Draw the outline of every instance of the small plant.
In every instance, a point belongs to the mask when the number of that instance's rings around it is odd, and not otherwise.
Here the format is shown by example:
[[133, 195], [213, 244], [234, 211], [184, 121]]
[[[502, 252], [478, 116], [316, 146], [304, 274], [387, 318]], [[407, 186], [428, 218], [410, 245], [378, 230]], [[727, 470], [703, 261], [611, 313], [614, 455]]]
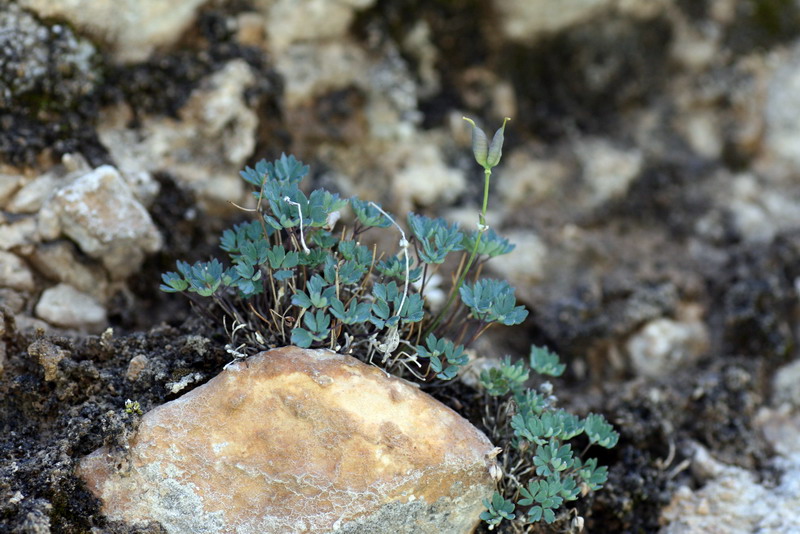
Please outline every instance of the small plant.
[[[515, 247], [485, 225], [491, 169], [500, 160], [503, 127], [489, 146], [477, 137], [473, 147], [485, 170], [484, 200], [476, 231], [466, 231], [441, 219], [410, 213], [407, 218], [410, 236], [380, 205], [355, 198], [345, 199], [320, 188], [307, 195], [300, 187], [310, 168], [286, 154], [272, 163], [262, 161], [240, 174], [254, 189], [256, 220], [224, 231], [220, 246], [229, 256], [225, 264], [216, 258], [191, 265], [179, 260], [176, 271], [163, 274], [162, 291], [185, 293], [213, 316], [221, 315], [230, 339], [227, 351], [240, 358], [270, 347], [294, 344], [303, 347], [326, 347], [371, 361], [377, 356], [390, 371], [403, 376], [407, 371], [420, 380], [451, 380], [469, 360], [463, 349], [494, 324], [519, 325], [528, 314], [524, 307], [516, 305], [514, 289], [503, 281], [478, 279], [481, 267], [489, 259], [512, 251]], [[426, 290], [447, 261], [457, 264], [444, 305], [434, 314], [425, 301]], [[372, 250], [360, 242], [363, 235], [373, 229], [388, 231], [393, 227], [400, 237], [397, 251]], [[348, 205], [355, 216], [351, 227], [337, 223], [341, 213]], [[216, 306], [203, 306], [200, 297], [207, 298]]]
[[[410, 374], [422, 383], [453, 380], [470, 361], [465, 348], [494, 324], [517, 325], [524, 321], [529, 312], [515, 301], [514, 289], [505, 281], [479, 278], [484, 264], [492, 258], [511, 252], [515, 246], [488, 228], [485, 221], [492, 170], [500, 161], [506, 120], [491, 140], [467, 118], [472, 127], [474, 156], [484, 170], [483, 201], [475, 230], [469, 231], [439, 219], [411, 213], [406, 217], [408, 232], [378, 204], [354, 198], [344, 199], [321, 188], [306, 194], [300, 186], [310, 167], [285, 154], [272, 163], [262, 161], [240, 174], [253, 189], [255, 220], [226, 229], [219, 244], [229, 259], [224, 263], [215, 258], [193, 264], [177, 261], [177, 271], [162, 274], [162, 291], [186, 293], [209, 318], [221, 319], [230, 341], [225, 348], [237, 360], [275, 346], [323, 347], [380, 364], [398, 376]], [[482, 516], [493, 527], [503, 520], [520, 520], [509, 497], [531, 507], [521, 518], [525, 521], [552, 520], [558, 505], [579, 495], [578, 481], [600, 487], [605, 472], [594, 464], [580, 462], [564, 442], [583, 432], [601, 444], [610, 442], [608, 432], [598, 419], [583, 420], [552, 408], [552, 402], [522, 388], [530, 373], [524, 366], [506, 361], [500, 368], [489, 371], [482, 380], [489, 396], [508, 397], [507, 410], [516, 409], [493, 438], [529, 456], [519, 465], [530, 465], [530, 471], [509, 473]], [[364, 233], [376, 230], [398, 232], [398, 249], [382, 252], [361, 243]], [[443, 304], [434, 311], [425, 296], [439, 282], [444, 265], [455, 265]], [[538, 354], [530, 363], [536, 371], [557, 374], [565, 369], [553, 356]], [[342, 213], [348, 206], [353, 214], [351, 225], [338, 224]], [[507, 481], [529, 480], [525, 486]]]
[[[481, 517], [493, 528], [504, 519], [523, 525], [543, 520], [547, 523], [554, 523], [559, 508], [565, 503], [602, 488], [607, 478], [607, 467], [598, 467], [596, 459], [581, 459], [592, 446], [614, 448], [620, 436], [602, 416], [593, 413], [582, 419], [558, 407], [549, 382], [543, 382], [538, 391], [525, 388], [531, 369], [540, 375], [559, 377], [566, 368], [559, 361], [558, 356], [544, 348], [532, 347], [528, 364], [522, 361], [512, 364], [508, 358], [497, 368], [493, 368], [481, 374], [481, 383], [488, 395], [497, 399], [496, 409], [488, 412], [499, 414], [486, 423], [495, 439], [508, 445], [503, 458], [503, 476], [491, 502], [486, 501], [487, 510]], [[582, 436], [586, 444], [583, 452], [576, 455], [571, 444]]]

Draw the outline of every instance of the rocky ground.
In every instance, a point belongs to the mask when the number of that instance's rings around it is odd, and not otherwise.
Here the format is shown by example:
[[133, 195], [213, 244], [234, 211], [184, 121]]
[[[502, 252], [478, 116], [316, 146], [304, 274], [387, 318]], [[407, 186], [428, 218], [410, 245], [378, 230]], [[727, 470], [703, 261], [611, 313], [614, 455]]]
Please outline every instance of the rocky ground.
[[[74, 471], [77, 460], [101, 446], [124, 443], [137, 419], [124, 411], [125, 399], [136, 399], [145, 412], [209, 380], [229, 361], [221, 326], [201, 319], [182, 298], [158, 292], [160, 273], [173, 268], [176, 259], [198, 260], [216, 255], [219, 232], [244, 217], [229, 201], [246, 202], [238, 170], [255, 161], [291, 152], [311, 166], [315, 185], [377, 201], [399, 214], [412, 209], [472, 224], [483, 191], [462, 115], [474, 117], [490, 130], [510, 116], [502, 164], [495, 171], [488, 223], [518, 245], [513, 254], [490, 269], [512, 282], [531, 312], [526, 323], [509, 331], [490, 331], [477, 347], [482, 356], [525, 355], [531, 343], [546, 344], [568, 361], [568, 373], [554, 384], [563, 405], [579, 413], [601, 411], [621, 434], [620, 444], [599, 459], [610, 468], [607, 487], [576, 505], [588, 532], [800, 532], [800, 369], [797, 356], [800, 267], [800, 6], [792, 0], [338, 0], [183, 0], [164, 12], [156, 0], [123, 0], [115, 3], [56, 0], [0, 1], [0, 530], [11, 532], [162, 532], [158, 524], [138, 529], [108, 520]], [[464, 388], [441, 397], [449, 405], [470, 404]]]

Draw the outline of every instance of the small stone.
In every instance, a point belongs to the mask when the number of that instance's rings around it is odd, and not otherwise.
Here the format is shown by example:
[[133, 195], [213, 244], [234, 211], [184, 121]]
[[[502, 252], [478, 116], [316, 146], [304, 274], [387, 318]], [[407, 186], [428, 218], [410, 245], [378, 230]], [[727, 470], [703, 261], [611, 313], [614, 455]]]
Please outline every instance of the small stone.
[[375, 3], [375, 0], [338, 0], [333, 2], [329, 0], [279, 0], [269, 3], [266, 29], [270, 44], [270, 52], [280, 55], [292, 43], [303, 41], [340, 39], [344, 37], [354, 18], [357, 10], [365, 9]]
[[158, 251], [161, 245], [161, 237], [148, 212], [136, 199], [128, 186], [114, 167], [105, 165], [79, 177], [61, 189], [48, 201], [40, 214], [41, 227], [49, 229], [44, 233], [50, 238], [54, 226], [60, 229], [63, 234], [71, 238], [89, 256], [100, 259], [113, 278], [121, 279], [137, 271], [146, 254]]
[[148, 364], [149, 360], [146, 356], [142, 355], [138, 355], [130, 360], [126, 373], [126, 379], [132, 382], [136, 381], [139, 377]]
[[500, 257], [495, 261], [490, 263], [491, 271], [497, 273], [502, 278], [510, 280], [515, 286], [530, 286], [542, 281], [547, 275], [548, 261], [548, 245], [537, 235], [532, 231], [515, 230], [510, 232], [497, 231], [498, 235], [509, 240], [515, 247], [513, 251]]
[[6, 287], [20, 291], [33, 291], [35, 288], [34, 278], [32, 273], [23, 260], [14, 254], [8, 252], [0, 251], [0, 286]]
[[698, 306], [687, 305], [681, 310], [677, 319], [659, 318], [650, 321], [630, 337], [625, 346], [633, 369], [637, 375], [653, 378], [662, 377], [697, 360], [709, 348], [709, 336], [707, 328], [701, 317], [702, 309]]
[[100, 265], [80, 261], [74, 244], [66, 240], [57, 241], [38, 245], [29, 257], [30, 261], [39, 273], [50, 279], [67, 284], [83, 292], [88, 294], [102, 302], [106, 299], [108, 286], [107, 275]]
[[[135, 129], [130, 127], [131, 112], [125, 105], [118, 106], [107, 111], [98, 127], [98, 136], [124, 174], [133, 182], [132, 177], [140, 177], [148, 188], [154, 184], [146, 179], [153, 173], [168, 170], [180, 184], [197, 195], [200, 206], [205, 210], [220, 213], [232, 210], [230, 202], [241, 202], [246, 188], [238, 174], [255, 148], [258, 117], [245, 100], [246, 91], [256, 82], [253, 70], [245, 61], [238, 59], [230, 62], [203, 81], [193, 92], [185, 106], [179, 110], [180, 121], [170, 117], [144, 116], [139, 119], [140, 126]], [[153, 195], [143, 191], [137, 194], [144, 195], [145, 202]], [[143, 189], [136, 183], [137, 190]]]
[[800, 359], [781, 367], [775, 374], [773, 380], [773, 396], [772, 401], [774, 405], [779, 406], [785, 403], [790, 405], [800, 412]]
[[368, 60], [363, 49], [346, 40], [316, 44], [306, 43], [293, 44], [282, 54], [276, 58], [276, 69], [284, 79], [285, 88], [284, 97], [287, 108], [294, 108], [303, 105], [309, 105], [315, 97], [330, 91], [351, 86], [365, 87], [367, 83]]
[[495, 464], [490, 441], [461, 417], [411, 385], [355, 359], [323, 350], [306, 350], [288, 347], [263, 353], [230, 365], [214, 379], [144, 415], [127, 453], [125, 472], [120, 472], [110, 450], [102, 448], [80, 461], [79, 474], [101, 500], [103, 513], [111, 520], [122, 520], [135, 525], [158, 520], [168, 533], [203, 532], [259, 534], [391, 532], [396, 533], [472, 533], [484, 508], [481, 502], [495, 491], [489, 468]]
[[58, 366], [59, 362], [70, 354], [68, 351], [61, 348], [49, 341], [43, 339], [36, 341], [27, 347], [27, 351], [30, 356], [38, 359], [38, 363], [43, 367], [45, 381], [52, 381], [56, 379], [58, 374]]
[[609, 141], [593, 138], [581, 140], [577, 145], [575, 150], [583, 170], [583, 179], [589, 188], [589, 202], [593, 207], [613, 199], [623, 197], [627, 192], [630, 185], [642, 169], [643, 155], [639, 149], [625, 149], [612, 145]]
[[6, 207], [6, 210], [12, 213], [36, 213], [42, 206], [47, 197], [55, 191], [59, 182], [56, 177], [50, 174], [45, 174], [31, 181], [19, 190]]
[[105, 309], [92, 297], [66, 284], [59, 284], [44, 291], [34, 310], [37, 316], [54, 325], [62, 327], [99, 332], [107, 321]]
[[0, 173], [0, 206], [4, 206], [12, 196], [17, 191], [24, 179], [24, 176], [19, 175]]
[[466, 179], [463, 171], [449, 167], [445, 164], [440, 149], [432, 144], [421, 144], [410, 149], [407, 164], [397, 175], [393, 182], [393, 189], [394, 197], [401, 206], [408, 205], [412, 202], [424, 206], [429, 206], [437, 202], [449, 203], [456, 199], [464, 190], [466, 186]]
[[4, 224], [0, 224], [0, 250], [8, 250], [39, 242], [39, 235], [36, 220], [31, 217], [27, 217], [11, 223]]

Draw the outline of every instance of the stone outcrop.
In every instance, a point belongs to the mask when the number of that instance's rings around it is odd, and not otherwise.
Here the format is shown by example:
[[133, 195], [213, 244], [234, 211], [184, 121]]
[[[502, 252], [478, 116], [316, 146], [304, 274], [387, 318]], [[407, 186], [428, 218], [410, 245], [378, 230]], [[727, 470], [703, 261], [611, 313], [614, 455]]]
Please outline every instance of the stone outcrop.
[[412, 385], [352, 358], [327, 351], [289, 347], [262, 353], [231, 365], [209, 382], [145, 415], [123, 458], [102, 448], [82, 460], [79, 472], [103, 503], [103, 512], [111, 519], [133, 523], [160, 522], [168, 532], [275, 533], [327, 532], [471, 533], [483, 508], [482, 500], [490, 496], [495, 486], [490, 475], [493, 444], [464, 419]]

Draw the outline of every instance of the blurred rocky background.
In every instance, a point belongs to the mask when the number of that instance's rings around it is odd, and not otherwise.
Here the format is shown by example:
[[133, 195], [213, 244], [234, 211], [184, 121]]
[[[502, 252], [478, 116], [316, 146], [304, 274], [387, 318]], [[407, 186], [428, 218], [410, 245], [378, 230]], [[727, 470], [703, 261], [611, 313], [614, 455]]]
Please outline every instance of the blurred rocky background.
[[[482, 191], [482, 174], [470, 155], [466, 114], [491, 131], [509, 116], [503, 160], [494, 174], [488, 224], [518, 245], [513, 254], [491, 266], [494, 275], [508, 278], [532, 313], [522, 329], [489, 338], [481, 349], [489, 356], [526, 353], [530, 342], [549, 345], [568, 360], [575, 407], [602, 407], [624, 436], [613, 459], [608, 491], [595, 496], [593, 532], [709, 532], [701, 519], [730, 513], [691, 500], [752, 510], [725, 532], [789, 532], [800, 527], [780, 511], [800, 508], [800, 395], [797, 377], [798, 293], [800, 286], [800, 3], [796, 0], [279, 0], [0, 0], [0, 302], [20, 330], [66, 333], [134, 332], [166, 322], [176, 326], [189, 313], [187, 303], [157, 293], [159, 273], [173, 267], [175, 258], [206, 259], [216, 252], [218, 231], [245, 217], [231, 202], [248, 202], [237, 172], [245, 165], [288, 152], [310, 164], [315, 185], [381, 202], [398, 215], [413, 209], [473, 225]], [[713, 495], [714, 480], [727, 476], [756, 489], [750, 505]], [[765, 498], [782, 505], [752, 511]], [[0, 343], [0, 375], [7, 349]]]

